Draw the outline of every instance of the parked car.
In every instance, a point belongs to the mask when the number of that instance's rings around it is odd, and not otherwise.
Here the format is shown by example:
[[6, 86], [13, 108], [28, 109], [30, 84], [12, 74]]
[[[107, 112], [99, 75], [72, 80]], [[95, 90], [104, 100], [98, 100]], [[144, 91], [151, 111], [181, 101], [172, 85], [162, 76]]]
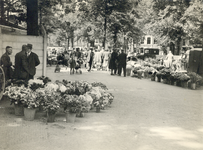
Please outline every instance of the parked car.
[[155, 58], [157, 54], [158, 56], [159, 54], [159, 49], [157, 48], [141, 48], [140, 51], [140, 53], [138, 53], [137, 58], [145, 60], [143, 59], [147, 58]]

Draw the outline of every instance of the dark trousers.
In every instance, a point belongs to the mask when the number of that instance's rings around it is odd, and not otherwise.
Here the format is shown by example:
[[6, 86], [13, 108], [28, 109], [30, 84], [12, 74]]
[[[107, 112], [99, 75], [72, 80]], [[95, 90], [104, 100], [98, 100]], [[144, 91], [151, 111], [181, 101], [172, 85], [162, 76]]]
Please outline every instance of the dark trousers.
[[119, 64], [118, 67], [118, 74], [121, 75], [122, 71], [123, 68], [124, 76], [126, 76], [126, 64]]
[[90, 59], [89, 64], [89, 71], [91, 71], [92, 64], [93, 60]]

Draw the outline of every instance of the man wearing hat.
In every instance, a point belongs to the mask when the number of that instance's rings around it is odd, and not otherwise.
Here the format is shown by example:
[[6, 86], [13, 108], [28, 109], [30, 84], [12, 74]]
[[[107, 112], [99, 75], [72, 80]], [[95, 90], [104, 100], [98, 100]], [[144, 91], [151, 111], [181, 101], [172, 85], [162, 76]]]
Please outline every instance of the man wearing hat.
[[23, 45], [22, 47], [22, 51], [16, 54], [15, 57], [15, 68], [14, 75], [14, 79], [21, 80], [25, 80], [27, 83], [29, 75], [29, 70], [27, 58], [26, 54], [28, 49], [27, 46], [28, 45]]
[[125, 78], [126, 76], [126, 68], [127, 54], [124, 53], [124, 49], [122, 49], [121, 52], [118, 57], [118, 72], [119, 76], [121, 76], [122, 70], [123, 68], [124, 76]]
[[12, 53], [12, 48], [11, 46], [7, 46], [6, 49], [6, 51], [2, 56], [0, 60], [0, 62], [4, 71], [5, 75], [5, 78], [6, 80], [11, 79], [13, 74], [12, 63], [9, 55], [13, 54]]
[[33, 52], [32, 51], [32, 44], [27, 44], [28, 51], [27, 52], [27, 59], [30, 72], [29, 75], [29, 79], [34, 79], [34, 75], [36, 74], [36, 65], [37, 67], [40, 63], [38, 55]]

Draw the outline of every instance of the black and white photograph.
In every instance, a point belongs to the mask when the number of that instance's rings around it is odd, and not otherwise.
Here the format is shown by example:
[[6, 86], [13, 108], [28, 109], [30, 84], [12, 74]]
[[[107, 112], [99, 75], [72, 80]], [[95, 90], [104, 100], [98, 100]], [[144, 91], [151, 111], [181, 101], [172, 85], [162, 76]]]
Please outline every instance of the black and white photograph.
[[203, 0], [0, 0], [0, 150], [203, 150]]

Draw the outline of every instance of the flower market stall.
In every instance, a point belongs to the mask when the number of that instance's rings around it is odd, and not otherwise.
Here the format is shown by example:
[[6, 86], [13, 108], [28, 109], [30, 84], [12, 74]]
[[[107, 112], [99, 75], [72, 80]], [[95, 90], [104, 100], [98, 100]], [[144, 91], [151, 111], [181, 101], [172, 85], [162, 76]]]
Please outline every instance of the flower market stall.
[[160, 64], [160, 60], [158, 59], [149, 58], [144, 60], [139, 60], [139, 58], [136, 62], [132, 63], [133, 62], [130, 63], [132, 67], [132, 77], [136, 77], [141, 79], [142, 78], [146, 78], [144, 79], [150, 78], [152, 82], [153, 81], [161, 82], [166, 84], [175, 85], [180, 87], [187, 88], [196, 89], [197, 86], [201, 86], [203, 83], [203, 78], [199, 75], [196, 73], [192, 72], [188, 72], [184, 70], [178, 69], [176, 69], [178, 68], [173, 66], [169, 68], [168, 68], [163, 65]]
[[37, 109], [43, 110], [47, 115], [47, 122], [53, 122], [57, 116], [57, 112], [62, 109], [64, 113], [64, 117], [66, 118], [66, 122], [74, 122], [74, 117], [84, 117], [85, 113], [92, 111], [98, 112], [109, 107], [113, 101], [114, 97], [109, 91], [108, 93], [108, 88], [103, 83], [99, 82], [95, 82], [91, 83], [84, 81], [70, 81], [66, 80], [51, 82], [50, 78], [44, 77], [40, 77], [37, 79], [29, 80], [28, 84], [21, 82], [12, 83], [5, 88], [4, 96], [7, 96], [10, 100], [12, 105], [14, 104], [15, 111], [15, 115], [19, 115], [23, 116], [27, 120], [34, 120]]

